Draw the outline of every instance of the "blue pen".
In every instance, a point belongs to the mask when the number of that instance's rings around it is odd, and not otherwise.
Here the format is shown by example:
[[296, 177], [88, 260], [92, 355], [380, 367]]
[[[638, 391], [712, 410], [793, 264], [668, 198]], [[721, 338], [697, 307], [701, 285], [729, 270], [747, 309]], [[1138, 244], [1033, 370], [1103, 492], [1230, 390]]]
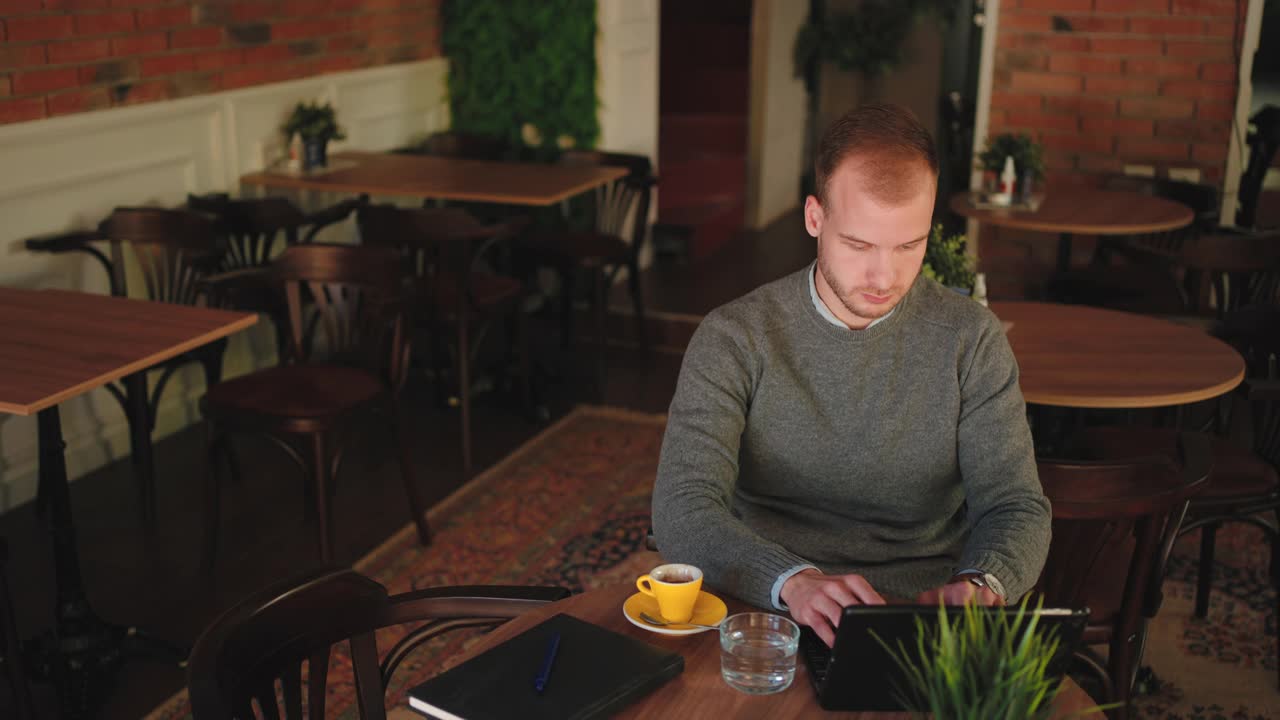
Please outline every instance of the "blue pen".
[[551, 636], [542, 665], [539, 672], [534, 681], [534, 686], [535, 690], [539, 695], [542, 694], [547, 684], [558, 650], [560, 642], [560, 634], [556, 633]]

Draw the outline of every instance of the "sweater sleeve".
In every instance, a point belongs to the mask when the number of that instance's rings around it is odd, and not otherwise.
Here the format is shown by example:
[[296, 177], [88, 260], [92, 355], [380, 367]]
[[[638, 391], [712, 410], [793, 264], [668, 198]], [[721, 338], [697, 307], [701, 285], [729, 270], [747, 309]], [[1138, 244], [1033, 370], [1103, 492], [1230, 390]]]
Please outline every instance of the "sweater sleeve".
[[958, 427], [958, 458], [966, 495], [971, 532], [957, 568], [977, 568], [995, 575], [1003, 583], [1010, 603], [1017, 600], [1036, 584], [1047, 556], [1051, 532], [1051, 511], [1037, 475], [1033, 444], [1019, 382], [1018, 368], [1006, 335], [995, 316], [988, 313], [977, 343], [961, 379], [961, 406]]
[[754, 354], [742, 346], [740, 334], [731, 324], [715, 313], [705, 317], [689, 343], [670, 408], [652, 501], [652, 523], [659, 550], [667, 561], [693, 564], [702, 569], [707, 583], [756, 606], [773, 607], [772, 589], [779, 576], [791, 569], [809, 562], [755, 533], [732, 513], [732, 496], [738, 478], [740, 445], [756, 377]]

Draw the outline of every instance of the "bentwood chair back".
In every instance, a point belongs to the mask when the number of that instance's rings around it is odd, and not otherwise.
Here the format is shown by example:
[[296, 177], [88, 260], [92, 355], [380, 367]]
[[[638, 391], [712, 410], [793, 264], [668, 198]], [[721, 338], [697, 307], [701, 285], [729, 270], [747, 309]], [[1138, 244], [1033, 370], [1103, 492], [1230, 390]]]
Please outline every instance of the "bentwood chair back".
[[[293, 720], [326, 718], [328, 686], [333, 679], [334, 655], [344, 647], [356, 689], [355, 712], [362, 720], [385, 720], [384, 695], [399, 664], [424, 643], [447, 632], [465, 628], [491, 628], [525, 612], [568, 597], [568, 591], [557, 587], [517, 586], [468, 586], [442, 587], [390, 595], [382, 584], [351, 570], [323, 570], [267, 588], [236, 605], [207, 627], [194, 646], [188, 666], [188, 684], [194, 720], [250, 720], [260, 717]], [[409, 625], [401, 640], [380, 654], [375, 631]]]
[[1086, 607], [1092, 610], [1083, 645], [1108, 645], [1105, 662], [1088, 650], [1077, 656], [1101, 676], [1108, 688], [1108, 700], [1127, 704], [1145, 640], [1145, 622], [1154, 615], [1161, 602], [1160, 588], [1170, 551], [1190, 499], [1204, 486], [1210, 467], [1208, 438], [1187, 432], [1179, 440], [1180, 463], [1162, 455], [1122, 460], [1078, 461], [1040, 460], [1038, 466], [1041, 482], [1053, 509], [1053, 533], [1048, 558], [1037, 586], [1049, 606]]

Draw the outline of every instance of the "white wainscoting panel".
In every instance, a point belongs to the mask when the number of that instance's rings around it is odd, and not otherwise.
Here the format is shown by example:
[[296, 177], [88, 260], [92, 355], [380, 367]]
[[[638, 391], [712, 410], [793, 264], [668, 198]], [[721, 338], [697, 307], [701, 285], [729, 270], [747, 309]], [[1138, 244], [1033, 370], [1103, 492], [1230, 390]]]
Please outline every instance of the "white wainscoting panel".
[[[28, 252], [22, 245], [26, 237], [93, 226], [114, 207], [126, 205], [178, 205], [189, 192], [236, 191], [239, 175], [262, 168], [265, 156], [282, 151], [278, 128], [295, 101], [325, 98], [333, 103], [349, 138], [331, 149], [387, 150], [447, 125], [446, 59], [433, 59], [176, 100], [3, 126], [0, 130], [0, 270], [0, 285], [35, 288], [65, 288], [105, 294], [108, 282], [95, 262], [84, 255], [52, 256]], [[117, 403], [102, 389], [61, 404], [69, 476], [73, 478], [128, 454], [128, 427]], [[34, 497], [37, 468], [35, 419], [0, 415], [0, 512]], [[157, 417], [157, 439], [199, 420], [196, 402], [205, 389], [201, 371], [194, 366], [174, 377], [167, 389]], [[229, 377], [273, 361], [271, 330], [265, 322], [231, 339], [223, 371]], [[326, 233], [322, 239], [340, 239], [351, 232], [350, 225]], [[166, 492], [165, 477], [159, 476], [158, 492]], [[333, 198], [303, 198], [319, 202]]]

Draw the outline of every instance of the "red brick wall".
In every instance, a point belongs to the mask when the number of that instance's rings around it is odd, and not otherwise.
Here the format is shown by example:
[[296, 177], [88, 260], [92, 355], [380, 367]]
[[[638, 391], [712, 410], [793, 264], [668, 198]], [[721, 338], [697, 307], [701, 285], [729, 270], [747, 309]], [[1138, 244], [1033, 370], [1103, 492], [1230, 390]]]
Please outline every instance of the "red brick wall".
[[1200, 168], [1204, 182], [1220, 183], [1224, 174], [1237, 88], [1238, 61], [1234, 58], [1243, 27], [1246, 2], [1233, 0], [1003, 0], [999, 22], [991, 114], [991, 133], [1026, 130], [1044, 142], [1050, 182], [1085, 182], [1101, 173], [1120, 172], [1124, 164], [1153, 165], [1161, 175], [1168, 168]]
[[440, 55], [440, 0], [0, 0], [0, 124], [218, 91]]

